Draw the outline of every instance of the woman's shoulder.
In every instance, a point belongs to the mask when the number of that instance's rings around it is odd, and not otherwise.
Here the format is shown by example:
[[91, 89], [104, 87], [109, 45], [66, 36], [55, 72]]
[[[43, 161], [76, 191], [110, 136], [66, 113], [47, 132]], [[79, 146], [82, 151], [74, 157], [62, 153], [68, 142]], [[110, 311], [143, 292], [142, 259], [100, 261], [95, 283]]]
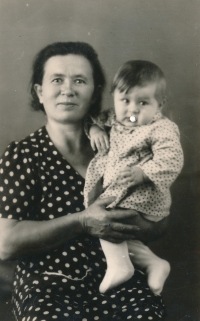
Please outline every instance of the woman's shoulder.
[[33, 132], [24, 138], [20, 140], [13, 141], [6, 147], [12, 149], [18, 147], [23, 149], [24, 148], [27, 146], [29, 146], [29, 148], [36, 148], [39, 146], [37, 145], [42, 139], [44, 140], [46, 135], [45, 126], [44, 126]]
[[25, 161], [31, 158], [35, 155], [36, 156], [39, 149], [40, 143], [40, 142], [45, 140], [47, 134], [45, 130], [45, 127], [41, 127], [41, 128], [30, 134], [26, 137], [23, 139], [19, 141], [13, 141], [8, 145], [3, 154], [1, 158], [1, 163], [5, 158], [15, 160], [19, 158], [24, 160]]
[[30, 134], [23, 139], [17, 142], [17, 144], [25, 145], [28, 144], [33, 145], [34, 148], [35, 144], [40, 142], [41, 141], [45, 140], [47, 135], [46, 127], [44, 126], [40, 128]]

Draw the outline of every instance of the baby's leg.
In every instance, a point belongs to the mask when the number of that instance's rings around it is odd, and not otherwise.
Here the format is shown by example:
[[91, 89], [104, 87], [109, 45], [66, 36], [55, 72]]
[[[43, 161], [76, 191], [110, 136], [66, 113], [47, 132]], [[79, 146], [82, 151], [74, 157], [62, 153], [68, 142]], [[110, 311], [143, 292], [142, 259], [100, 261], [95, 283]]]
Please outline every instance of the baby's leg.
[[131, 263], [128, 251], [127, 243], [125, 242], [118, 244], [113, 243], [100, 239], [101, 245], [106, 258], [107, 266], [107, 270], [103, 280], [101, 284], [100, 285], [99, 290], [102, 294], [103, 293], [127, 281], [133, 276], [134, 272], [134, 268], [132, 263]]
[[165, 282], [169, 274], [170, 270], [170, 265], [167, 261], [162, 259], [157, 256], [146, 246], [141, 242], [136, 240], [135, 241], [129, 240], [128, 242], [127, 240], [128, 247], [130, 254], [131, 259], [134, 264], [136, 264], [143, 269], [144, 269], [147, 274], [147, 278], [148, 284], [150, 288], [154, 294], [159, 295], [162, 291]]

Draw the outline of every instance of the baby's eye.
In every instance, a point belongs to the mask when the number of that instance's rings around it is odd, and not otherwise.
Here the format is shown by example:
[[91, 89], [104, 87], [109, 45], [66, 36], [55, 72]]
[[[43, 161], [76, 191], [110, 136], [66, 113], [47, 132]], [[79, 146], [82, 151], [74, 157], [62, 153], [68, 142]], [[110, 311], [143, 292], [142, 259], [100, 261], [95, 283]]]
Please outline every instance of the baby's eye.
[[84, 84], [86, 82], [82, 79], [75, 79], [75, 84]]
[[146, 101], [140, 101], [140, 105], [144, 106], [148, 104], [148, 102]]
[[122, 101], [126, 104], [130, 103], [128, 102], [130, 101], [126, 98], [123, 98]]

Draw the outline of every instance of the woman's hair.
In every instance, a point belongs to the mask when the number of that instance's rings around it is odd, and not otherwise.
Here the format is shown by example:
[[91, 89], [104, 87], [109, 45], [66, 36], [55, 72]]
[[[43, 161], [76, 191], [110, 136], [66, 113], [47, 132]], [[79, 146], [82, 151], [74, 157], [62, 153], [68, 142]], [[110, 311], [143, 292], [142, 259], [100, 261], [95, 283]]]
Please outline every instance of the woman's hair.
[[150, 83], [156, 83], [157, 85], [156, 94], [156, 98], [161, 100], [165, 98], [166, 84], [165, 76], [159, 67], [153, 63], [148, 61], [138, 60], [132, 60], [123, 64], [118, 70], [114, 77], [113, 82], [111, 88], [111, 93], [113, 93], [116, 88], [121, 92], [128, 92], [132, 88], [136, 86], [140, 86], [141, 87], [145, 86]]
[[93, 101], [90, 108], [89, 113], [93, 116], [97, 115], [100, 111], [101, 107], [103, 93], [106, 83], [104, 72], [99, 60], [97, 54], [93, 48], [89, 44], [82, 42], [57, 42], [47, 46], [40, 51], [36, 56], [33, 63], [32, 70], [32, 75], [30, 83], [31, 105], [34, 110], [41, 110], [45, 112], [43, 105], [39, 101], [37, 94], [35, 91], [34, 86], [36, 84], [42, 85], [43, 78], [44, 74], [45, 65], [48, 59], [54, 56], [61, 55], [70, 55], [68, 54], [79, 55], [85, 57], [90, 63], [93, 71], [94, 89], [93, 97], [94, 97]]

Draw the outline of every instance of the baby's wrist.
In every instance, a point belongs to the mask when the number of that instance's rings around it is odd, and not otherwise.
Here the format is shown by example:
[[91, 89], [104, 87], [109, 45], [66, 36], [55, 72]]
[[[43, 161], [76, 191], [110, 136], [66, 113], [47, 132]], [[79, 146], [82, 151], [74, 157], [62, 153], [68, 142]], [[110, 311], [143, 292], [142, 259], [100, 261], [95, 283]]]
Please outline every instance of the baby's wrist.
[[150, 180], [148, 176], [142, 171], [143, 179], [144, 184], [145, 182], [149, 182]]
[[94, 124], [92, 125], [91, 126], [89, 130], [89, 134], [91, 135], [102, 131], [104, 130], [98, 126], [99, 125]]

